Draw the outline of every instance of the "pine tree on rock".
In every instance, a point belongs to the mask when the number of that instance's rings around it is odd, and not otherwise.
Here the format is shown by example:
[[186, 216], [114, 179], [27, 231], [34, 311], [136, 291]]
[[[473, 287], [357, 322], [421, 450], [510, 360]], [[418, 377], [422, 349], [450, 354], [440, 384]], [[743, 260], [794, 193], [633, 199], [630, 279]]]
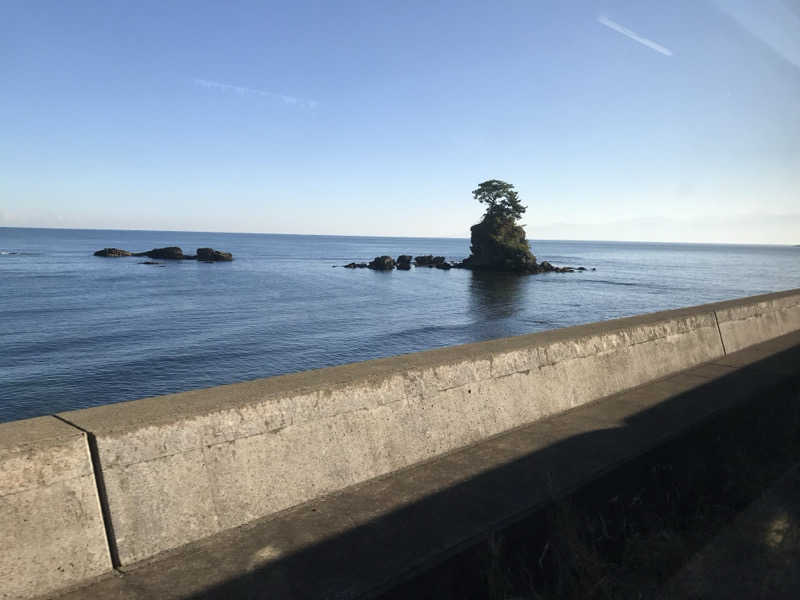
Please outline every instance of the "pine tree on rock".
[[474, 198], [487, 207], [481, 222], [471, 227], [471, 255], [463, 263], [465, 267], [477, 270], [487, 270], [524, 273], [535, 273], [539, 271], [535, 256], [531, 252], [524, 229], [517, 223], [527, 208], [521, 204], [518, 194], [513, 185], [500, 180], [493, 179], [481, 183], [472, 193]]

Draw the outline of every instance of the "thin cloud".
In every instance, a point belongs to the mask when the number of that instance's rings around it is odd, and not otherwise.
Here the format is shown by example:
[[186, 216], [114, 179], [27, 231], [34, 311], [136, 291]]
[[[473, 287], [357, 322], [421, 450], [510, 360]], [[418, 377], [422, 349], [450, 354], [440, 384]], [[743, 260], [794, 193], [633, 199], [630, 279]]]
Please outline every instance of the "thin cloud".
[[258, 89], [227, 84], [210, 80], [196, 78], [191, 81], [197, 85], [204, 88], [217, 90], [226, 93], [233, 93], [242, 96], [257, 96], [279, 101], [287, 105], [299, 106], [304, 108], [313, 109], [320, 105], [317, 101], [299, 98]]
[[666, 56], [672, 56], [673, 52], [669, 49], [653, 41], [639, 35], [633, 31], [611, 20], [604, 16], [601, 16], [596, 19], [599, 23], [641, 44]]

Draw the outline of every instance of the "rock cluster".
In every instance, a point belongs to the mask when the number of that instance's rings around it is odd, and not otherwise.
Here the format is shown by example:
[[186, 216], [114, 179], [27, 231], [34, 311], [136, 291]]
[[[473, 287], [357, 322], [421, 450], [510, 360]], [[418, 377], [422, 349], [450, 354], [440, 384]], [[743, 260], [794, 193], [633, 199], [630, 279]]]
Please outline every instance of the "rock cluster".
[[[387, 255], [376, 257], [368, 263], [360, 263], [352, 262], [343, 266], [350, 269], [363, 268], [385, 271], [396, 269], [401, 270], [410, 270], [412, 263], [412, 255], [399, 255], [396, 260]], [[445, 258], [441, 256], [426, 255], [413, 257], [413, 264], [417, 267], [423, 267], [443, 269], [444, 270], [461, 267], [461, 263], [448, 263]]]
[[[232, 261], [233, 257], [231, 253], [221, 251], [210, 248], [198, 248], [195, 255], [185, 255], [180, 247], [165, 247], [163, 248], [157, 248], [147, 251], [134, 253], [116, 248], [105, 248], [94, 253], [95, 256], [108, 257], [122, 257], [126, 256], [143, 257], [154, 259], [183, 260], [198, 260], [204, 262], [221, 262]], [[143, 264], [152, 264], [146, 260]]]
[[[382, 271], [399, 270], [411, 270], [412, 259], [411, 255], [399, 255], [396, 260], [387, 255], [376, 257], [368, 263], [363, 262], [359, 263], [353, 262], [342, 266], [352, 269], [363, 268]], [[468, 258], [461, 262], [448, 262], [443, 256], [424, 255], [413, 257], [413, 265], [418, 268], [435, 268], [445, 270], [457, 268], [480, 270], [492, 270], [485, 267], [478, 267]], [[586, 267], [556, 267], [546, 260], [538, 264], [535, 260], [526, 267], [525, 273], [544, 273], [548, 272], [567, 273], [578, 271], [586, 271]], [[504, 269], [513, 271], [515, 269]]]

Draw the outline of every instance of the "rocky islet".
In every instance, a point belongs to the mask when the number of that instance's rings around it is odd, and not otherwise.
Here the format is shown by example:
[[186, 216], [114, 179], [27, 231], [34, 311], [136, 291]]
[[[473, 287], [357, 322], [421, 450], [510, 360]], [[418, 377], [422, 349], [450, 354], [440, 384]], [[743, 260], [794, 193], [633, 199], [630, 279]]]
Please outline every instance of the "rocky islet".
[[[184, 254], [181, 248], [176, 246], [156, 248], [143, 252], [132, 252], [117, 248], [105, 248], [95, 252], [93, 256], [118, 258], [119, 257], [146, 257], [152, 259], [177, 260], [197, 260], [203, 262], [228, 262], [234, 260], [231, 253], [218, 250], [211, 248], [198, 248], [195, 255]], [[149, 261], [145, 261], [140, 264], [154, 264]]]

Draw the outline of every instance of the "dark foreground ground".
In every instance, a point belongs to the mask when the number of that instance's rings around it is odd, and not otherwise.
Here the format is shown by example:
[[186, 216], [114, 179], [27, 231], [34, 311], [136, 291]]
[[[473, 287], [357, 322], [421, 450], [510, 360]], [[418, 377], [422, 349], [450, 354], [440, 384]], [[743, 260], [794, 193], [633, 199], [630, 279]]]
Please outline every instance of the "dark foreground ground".
[[757, 501], [741, 514], [683, 568], [664, 588], [659, 598], [665, 600], [672, 598], [693, 598], [711, 600], [734, 598], [800, 598], [800, 465], [790, 470]]
[[796, 381], [786, 383], [720, 415], [558, 501], [421, 576], [381, 596], [385, 600], [408, 598], [454, 599], [683, 598], [800, 598], [800, 468], [800, 387]]

